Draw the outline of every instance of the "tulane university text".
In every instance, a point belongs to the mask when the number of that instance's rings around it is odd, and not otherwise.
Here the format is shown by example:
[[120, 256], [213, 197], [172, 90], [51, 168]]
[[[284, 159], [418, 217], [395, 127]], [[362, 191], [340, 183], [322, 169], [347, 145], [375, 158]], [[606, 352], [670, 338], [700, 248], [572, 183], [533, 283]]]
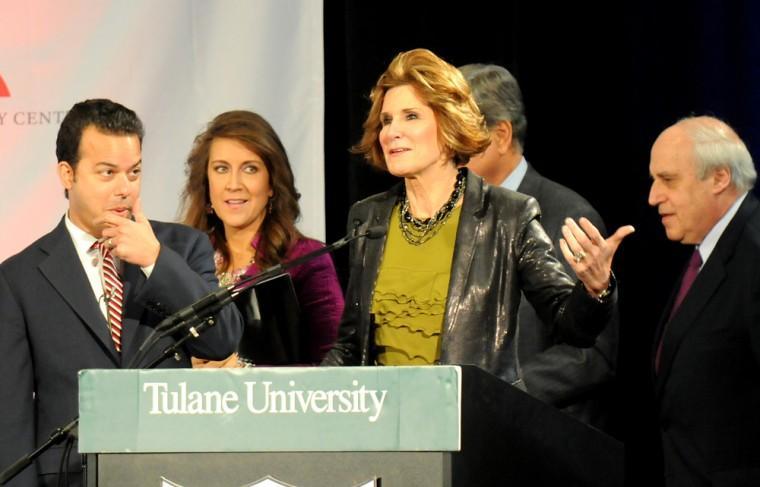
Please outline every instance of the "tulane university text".
[[[367, 414], [369, 422], [375, 422], [381, 414], [387, 391], [367, 389], [363, 384], [360, 388], [357, 380], [352, 381], [353, 389], [321, 390], [311, 390], [295, 389], [295, 380], [288, 383], [290, 389], [277, 389], [272, 382], [245, 382], [245, 407], [251, 414]], [[149, 393], [149, 415], [236, 414], [240, 408], [240, 398], [238, 392], [232, 390], [220, 391], [203, 391], [191, 390], [185, 381], [171, 386], [166, 382], [145, 382], [142, 391]]]

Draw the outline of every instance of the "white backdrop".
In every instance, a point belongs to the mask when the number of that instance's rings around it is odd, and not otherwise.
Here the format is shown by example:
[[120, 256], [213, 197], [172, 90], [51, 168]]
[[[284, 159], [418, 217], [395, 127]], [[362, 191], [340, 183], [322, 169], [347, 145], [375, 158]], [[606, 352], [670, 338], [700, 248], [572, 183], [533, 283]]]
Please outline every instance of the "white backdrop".
[[0, 262], [54, 227], [67, 206], [56, 175], [55, 140], [60, 121], [72, 104], [88, 98], [111, 98], [135, 110], [145, 125], [146, 135], [143, 146], [143, 207], [148, 218], [170, 221], [176, 220], [184, 177], [184, 162], [194, 138], [216, 114], [233, 109], [254, 110], [266, 118], [280, 135], [294, 167], [297, 189], [302, 193], [300, 230], [310, 236], [324, 240], [323, 103], [322, 2], [315, 0], [66, 0], [0, 0], [0, 236]]

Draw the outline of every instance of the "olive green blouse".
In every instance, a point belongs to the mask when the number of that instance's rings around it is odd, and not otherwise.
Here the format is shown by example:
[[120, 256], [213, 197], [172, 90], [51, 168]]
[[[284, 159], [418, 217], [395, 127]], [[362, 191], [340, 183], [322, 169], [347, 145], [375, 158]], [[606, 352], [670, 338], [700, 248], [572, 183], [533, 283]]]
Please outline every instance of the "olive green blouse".
[[440, 356], [441, 335], [456, 235], [462, 205], [456, 207], [436, 235], [426, 242], [417, 246], [408, 243], [402, 234], [399, 225], [399, 206], [395, 205], [392, 213], [383, 256], [379, 269], [373, 297], [372, 312], [375, 317], [375, 341], [378, 351], [377, 363], [384, 365], [426, 365], [436, 363]]

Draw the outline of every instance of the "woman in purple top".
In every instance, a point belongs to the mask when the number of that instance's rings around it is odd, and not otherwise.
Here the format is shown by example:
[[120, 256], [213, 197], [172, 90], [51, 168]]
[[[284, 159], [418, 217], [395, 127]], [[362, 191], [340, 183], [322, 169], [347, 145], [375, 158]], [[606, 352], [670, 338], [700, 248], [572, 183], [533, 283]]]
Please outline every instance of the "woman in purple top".
[[[256, 113], [245, 111], [230, 111], [218, 115], [196, 139], [187, 161], [187, 181], [183, 194], [184, 222], [209, 234], [215, 249], [217, 275], [221, 285], [232, 284], [245, 275], [252, 275], [279, 263], [289, 261], [323, 246], [320, 242], [304, 237], [294, 225], [300, 213], [294, 179], [284, 146], [270, 124]], [[337, 329], [344, 305], [343, 296], [330, 255], [324, 255], [288, 270], [300, 309], [301, 363], [319, 363], [336, 339]], [[253, 324], [253, 316], [244, 316], [248, 323], [245, 341], [255, 343], [261, 356], [246, 356], [246, 361], [258, 364], [283, 364], [266, 351], [281, 346], [280, 339], [260, 326], [269, 318], [263, 315]], [[237, 354], [221, 362], [193, 361], [194, 367], [228, 367], [240, 364]], [[244, 315], [246, 308], [239, 305]]]

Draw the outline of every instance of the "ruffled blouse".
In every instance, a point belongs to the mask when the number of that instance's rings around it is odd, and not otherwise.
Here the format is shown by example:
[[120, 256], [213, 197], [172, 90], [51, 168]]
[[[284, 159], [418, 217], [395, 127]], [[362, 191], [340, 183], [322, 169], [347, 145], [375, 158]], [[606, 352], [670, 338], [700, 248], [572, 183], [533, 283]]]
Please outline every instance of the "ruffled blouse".
[[373, 298], [372, 311], [375, 321], [375, 342], [378, 351], [377, 362], [384, 365], [424, 365], [436, 363], [440, 355], [441, 335], [451, 270], [454, 247], [461, 207], [457, 207], [436, 235], [425, 243], [416, 246], [408, 243], [404, 238], [399, 227], [399, 208], [397, 204], [392, 213], [383, 258], [380, 265]]

